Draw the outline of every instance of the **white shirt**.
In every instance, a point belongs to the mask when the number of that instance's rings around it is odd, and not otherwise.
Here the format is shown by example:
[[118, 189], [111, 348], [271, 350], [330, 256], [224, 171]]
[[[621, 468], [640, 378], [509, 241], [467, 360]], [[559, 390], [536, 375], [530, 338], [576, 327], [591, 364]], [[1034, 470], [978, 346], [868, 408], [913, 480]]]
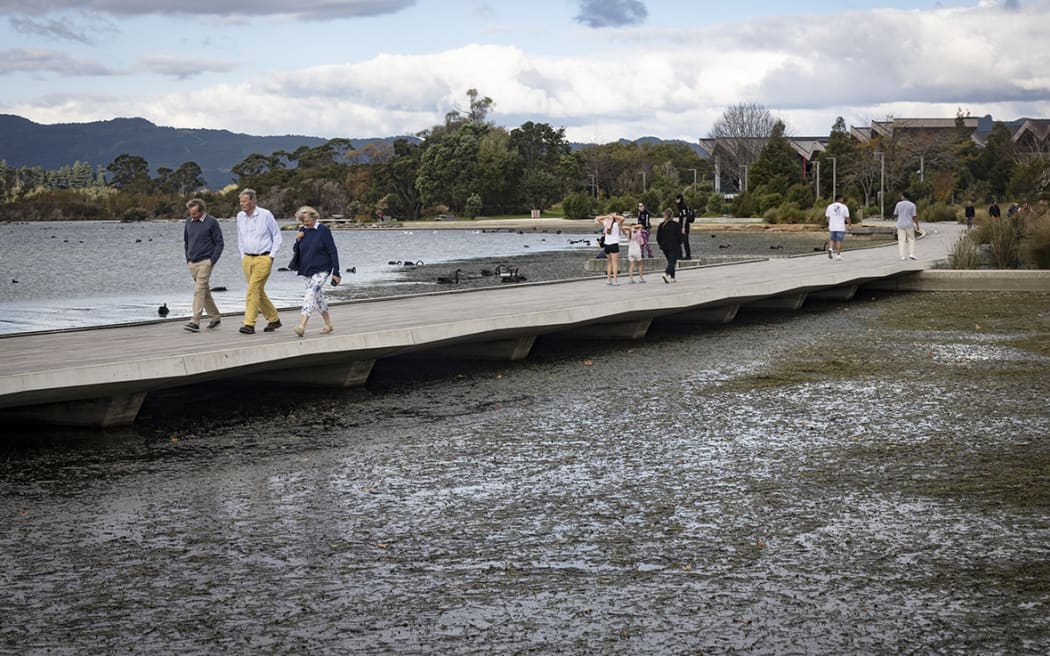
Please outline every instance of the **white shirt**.
[[825, 215], [828, 219], [828, 225], [829, 231], [835, 231], [842, 232], [846, 230], [846, 221], [849, 217], [849, 210], [843, 203], [835, 202], [827, 207]]
[[915, 227], [914, 220], [917, 214], [917, 209], [915, 204], [908, 200], [902, 200], [896, 204], [893, 215], [897, 216], [897, 229], [911, 229]]
[[242, 258], [248, 253], [259, 255], [268, 252], [269, 256], [275, 258], [282, 243], [281, 231], [271, 211], [257, 206], [251, 216], [240, 210], [236, 219], [238, 235], [238, 247]]

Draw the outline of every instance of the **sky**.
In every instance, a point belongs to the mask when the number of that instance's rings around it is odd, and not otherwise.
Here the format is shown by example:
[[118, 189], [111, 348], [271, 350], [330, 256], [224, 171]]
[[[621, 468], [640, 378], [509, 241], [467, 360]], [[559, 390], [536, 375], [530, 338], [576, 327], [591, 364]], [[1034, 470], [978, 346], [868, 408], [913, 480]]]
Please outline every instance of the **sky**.
[[692, 141], [708, 136], [715, 121], [734, 103], [757, 103], [784, 121], [793, 136], [826, 136], [838, 116], [857, 127], [890, 117], [953, 117], [959, 112], [1005, 120], [1026, 117], [1050, 118], [1050, 0], [818, 0], [813, 2], [672, 0], [147, 0], [0, 0], [0, 111], [50, 125], [140, 116], [162, 126], [223, 129], [250, 134], [361, 138], [415, 134], [443, 122], [446, 113], [469, 107], [468, 88], [494, 100], [488, 120], [512, 130], [528, 120], [564, 129], [570, 141], [601, 143], [647, 136]]

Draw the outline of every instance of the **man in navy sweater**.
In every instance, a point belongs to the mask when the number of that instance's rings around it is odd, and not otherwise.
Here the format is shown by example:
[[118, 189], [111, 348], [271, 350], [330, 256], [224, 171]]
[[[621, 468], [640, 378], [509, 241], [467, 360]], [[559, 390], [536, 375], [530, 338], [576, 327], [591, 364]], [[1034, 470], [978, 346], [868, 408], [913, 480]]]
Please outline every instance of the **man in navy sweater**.
[[191, 321], [184, 326], [185, 331], [199, 333], [202, 314], [206, 309], [210, 321], [207, 327], [212, 330], [221, 324], [220, 313], [213, 299], [210, 288], [210, 275], [223, 250], [224, 244], [222, 232], [217, 220], [207, 213], [205, 202], [200, 199], [192, 199], [186, 203], [188, 214], [184, 230], [184, 246], [187, 265], [195, 284]]

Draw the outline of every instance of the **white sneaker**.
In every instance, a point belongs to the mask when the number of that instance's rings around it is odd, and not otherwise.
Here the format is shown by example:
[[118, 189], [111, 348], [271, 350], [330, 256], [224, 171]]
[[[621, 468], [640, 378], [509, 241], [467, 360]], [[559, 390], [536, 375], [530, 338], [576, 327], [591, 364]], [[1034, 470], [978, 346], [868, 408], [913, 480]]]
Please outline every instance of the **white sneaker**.
[[843, 259], [841, 254], [840, 253], [836, 253], [834, 257], [834, 259], [838, 260], [842, 260]]
[[903, 261], [907, 259], [905, 257], [901, 257], [901, 258], [899, 259]]
[[913, 260], [917, 260], [917, 257], [914, 255], [912, 255], [908, 257]]

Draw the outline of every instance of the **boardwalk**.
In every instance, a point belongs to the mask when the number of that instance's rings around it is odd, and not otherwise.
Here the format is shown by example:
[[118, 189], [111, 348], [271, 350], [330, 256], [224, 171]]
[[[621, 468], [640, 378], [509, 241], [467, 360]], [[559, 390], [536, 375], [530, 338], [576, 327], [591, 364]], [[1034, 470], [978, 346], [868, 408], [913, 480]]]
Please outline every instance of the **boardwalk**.
[[0, 407], [12, 414], [49, 422], [106, 426], [131, 423], [148, 391], [212, 380], [245, 378], [344, 386], [364, 385], [375, 359], [406, 353], [437, 350], [461, 356], [512, 360], [527, 357], [536, 336], [554, 334], [568, 338], [639, 339], [655, 320], [697, 323], [731, 320], [742, 303], [770, 309], [797, 310], [811, 294], [848, 301], [860, 284], [926, 269], [945, 258], [961, 227], [935, 224], [918, 244], [918, 261], [899, 261], [895, 245], [847, 252], [843, 261], [830, 261], [824, 254], [680, 271], [677, 284], [665, 284], [655, 275], [648, 284], [611, 287], [599, 279], [523, 285], [350, 303], [332, 307], [335, 334], [319, 336], [317, 319], [304, 339], [291, 331], [298, 319], [297, 311], [282, 311], [283, 329], [249, 336], [238, 334], [239, 316], [225, 317], [221, 328], [192, 335], [173, 322], [14, 336], [0, 339], [3, 373], [0, 379]]

